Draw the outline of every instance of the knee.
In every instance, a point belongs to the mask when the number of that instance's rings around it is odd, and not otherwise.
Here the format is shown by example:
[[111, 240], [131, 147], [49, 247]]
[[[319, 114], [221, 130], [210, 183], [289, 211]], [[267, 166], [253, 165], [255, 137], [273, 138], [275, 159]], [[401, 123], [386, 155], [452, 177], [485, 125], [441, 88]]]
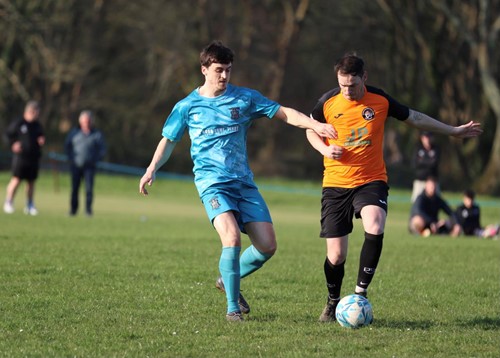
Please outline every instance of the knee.
[[336, 251], [334, 252], [328, 252], [327, 255], [328, 261], [333, 265], [339, 265], [345, 262], [347, 257], [346, 253], [344, 253], [340, 251]]
[[232, 236], [221, 236], [221, 241], [223, 246], [226, 247], [241, 247], [241, 238], [239, 235], [236, 235]]
[[277, 244], [276, 240], [272, 240], [274, 241], [270, 242], [264, 247], [260, 250], [259, 251], [263, 254], [269, 257], [273, 256], [275, 253], [277, 249]]
[[422, 217], [417, 215], [417, 216], [412, 217], [410, 220], [409, 227], [409, 231], [412, 233], [416, 234], [420, 234], [425, 228], [425, 222]]

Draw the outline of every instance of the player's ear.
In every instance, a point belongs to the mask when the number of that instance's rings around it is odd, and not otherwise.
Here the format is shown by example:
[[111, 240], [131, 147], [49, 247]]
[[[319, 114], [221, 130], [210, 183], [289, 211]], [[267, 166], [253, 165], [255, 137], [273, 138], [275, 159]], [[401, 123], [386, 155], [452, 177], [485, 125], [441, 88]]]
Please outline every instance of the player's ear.
[[205, 66], [201, 66], [201, 71], [204, 76], [206, 76], [208, 71], [208, 68]]
[[363, 82], [366, 82], [368, 77], [368, 75], [367, 71], [364, 71], [362, 78]]

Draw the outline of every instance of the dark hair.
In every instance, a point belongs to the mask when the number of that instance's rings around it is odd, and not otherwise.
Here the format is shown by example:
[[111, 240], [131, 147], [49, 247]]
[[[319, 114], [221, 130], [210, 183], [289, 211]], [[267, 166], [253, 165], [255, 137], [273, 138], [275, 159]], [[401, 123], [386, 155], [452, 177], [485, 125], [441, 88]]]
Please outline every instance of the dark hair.
[[469, 198], [473, 200], [474, 200], [475, 196], [475, 192], [471, 189], [468, 189], [464, 191], [464, 196]]
[[223, 44], [221, 41], [216, 40], [216, 41], [211, 42], [208, 46], [204, 48], [200, 54], [200, 64], [205, 67], [209, 67], [212, 63], [229, 64], [233, 62], [234, 54], [232, 50], [225, 46]]
[[347, 75], [357, 76], [362, 77], [364, 73], [364, 62], [362, 58], [358, 56], [355, 52], [351, 52], [346, 54], [335, 63], [334, 70], [336, 75], [340, 74]]

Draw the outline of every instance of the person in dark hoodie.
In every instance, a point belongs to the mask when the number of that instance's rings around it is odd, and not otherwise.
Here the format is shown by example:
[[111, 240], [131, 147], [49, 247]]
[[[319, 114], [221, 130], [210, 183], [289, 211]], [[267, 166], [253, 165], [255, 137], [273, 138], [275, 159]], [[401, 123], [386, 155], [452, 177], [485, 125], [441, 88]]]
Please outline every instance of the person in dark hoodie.
[[[437, 183], [435, 177], [429, 177], [426, 181], [424, 190], [416, 199], [412, 206], [410, 215], [409, 226], [409, 231], [414, 234], [425, 236], [433, 234], [452, 234], [460, 230], [459, 224], [455, 214], [448, 204], [437, 192]], [[448, 215], [448, 220], [439, 218], [440, 210]]]
[[82, 178], [85, 180], [86, 203], [86, 216], [92, 216], [93, 212], [92, 208], [93, 198], [94, 181], [97, 163], [102, 160], [106, 152], [106, 147], [104, 135], [94, 127], [94, 115], [92, 111], [84, 110], [79, 114], [79, 128], [72, 129], [65, 140], [65, 151], [70, 162], [71, 176], [71, 180], [70, 215], [73, 216], [77, 214], [79, 206], [79, 189]]

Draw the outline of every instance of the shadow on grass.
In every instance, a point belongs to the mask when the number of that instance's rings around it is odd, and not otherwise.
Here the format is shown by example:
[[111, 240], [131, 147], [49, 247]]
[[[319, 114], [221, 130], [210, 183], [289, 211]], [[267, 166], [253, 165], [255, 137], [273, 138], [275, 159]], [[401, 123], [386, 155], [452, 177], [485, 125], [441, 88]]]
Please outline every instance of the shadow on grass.
[[408, 330], [426, 330], [430, 328], [435, 325], [433, 322], [427, 320], [421, 321], [410, 321], [412, 320], [404, 321], [399, 320], [397, 321], [394, 320], [378, 319], [375, 318], [373, 325], [375, 326], [389, 328], [393, 329]]
[[[420, 321], [410, 321], [412, 320], [404, 321], [398, 321], [382, 319], [375, 319], [373, 325], [376, 326], [394, 329], [407, 330], [426, 330], [434, 326], [441, 325], [443, 324], [426, 320]], [[457, 322], [459, 326], [469, 328], [474, 328], [487, 331], [490, 330], [500, 330], [500, 317], [480, 317], [469, 320], [461, 320]]]
[[463, 320], [459, 322], [459, 325], [462, 326], [470, 328], [476, 328], [481, 329], [486, 331], [491, 330], [500, 330], [500, 317], [479, 317], [473, 319], [467, 320]]

